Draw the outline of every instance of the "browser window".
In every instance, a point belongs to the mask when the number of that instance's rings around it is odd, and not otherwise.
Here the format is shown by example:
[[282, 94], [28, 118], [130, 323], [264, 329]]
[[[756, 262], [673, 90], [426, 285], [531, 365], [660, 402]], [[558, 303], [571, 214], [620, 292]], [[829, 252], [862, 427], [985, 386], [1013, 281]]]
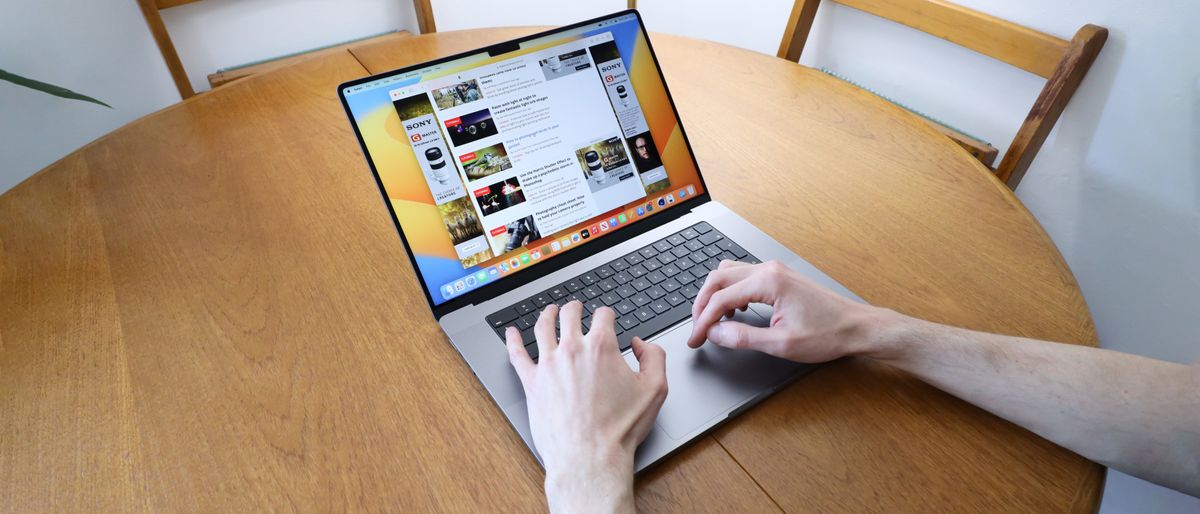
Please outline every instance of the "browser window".
[[[519, 50], [493, 57], [483, 53], [348, 89], [344, 92], [374, 166], [413, 252], [422, 276], [436, 305], [588, 242], [700, 192], [698, 175], [676, 126], [676, 120], [636, 19], [631, 16], [524, 43]], [[356, 108], [355, 95], [366, 92], [376, 100], [384, 90], [389, 109]], [[650, 73], [639, 77], [630, 69], [639, 66]]]

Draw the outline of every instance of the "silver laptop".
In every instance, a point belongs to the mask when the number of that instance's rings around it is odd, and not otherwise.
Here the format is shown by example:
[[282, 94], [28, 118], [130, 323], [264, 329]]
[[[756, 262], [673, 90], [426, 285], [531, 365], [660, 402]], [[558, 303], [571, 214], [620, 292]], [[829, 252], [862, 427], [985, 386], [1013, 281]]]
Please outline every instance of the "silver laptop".
[[[603, 305], [616, 309], [619, 346], [631, 368], [638, 367], [629, 342], [636, 335], [665, 347], [670, 391], [652, 432], [638, 450], [635, 467], [639, 472], [805, 373], [811, 368], [751, 351], [733, 352], [709, 344], [696, 351], [686, 347], [692, 301], [708, 272], [725, 258], [754, 263], [775, 259], [852, 298], [857, 297], [813, 266], [710, 197], [638, 14], [631, 10], [342, 84], [338, 92], [437, 322], [533, 453], [523, 390], [508, 360], [502, 333], [510, 324], [522, 330], [531, 356], [537, 358], [532, 323], [545, 305], [580, 300], [589, 314]], [[736, 316], [744, 322], [766, 326], [771, 307], [757, 305]]]

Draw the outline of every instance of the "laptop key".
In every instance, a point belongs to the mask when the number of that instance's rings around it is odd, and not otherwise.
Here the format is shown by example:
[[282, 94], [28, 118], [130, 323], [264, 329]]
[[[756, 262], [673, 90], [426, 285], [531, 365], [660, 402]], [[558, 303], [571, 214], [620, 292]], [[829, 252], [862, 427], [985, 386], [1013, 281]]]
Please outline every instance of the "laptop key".
[[519, 317], [514, 307], [509, 307], [500, 310], [487, 317], [489, 323], [492, 328], [498, 328], [506, 326]]
[[644, 322], [654, 317], [655, 313], [651, 308], [647, 307], [643, 307], [636, 310], [634, 314], [640, 321]]
[[721, 254], [722, 250], [715, 246], [706, 246], [702, 251], [710, 257], [715, 257]]
[[700, 236], [700, 233], [693, 228], [688, 228], [680, 232], [680, 235], [689, 240], [694, 239]]
[[666, 252], [670, 251], [673, 247], [673, 245], [664, 239], [657, 242], [652, 245], [654, 248], [660, 252]]
[[614, 291], [617, 294], [622, 298], [628, 298], [632, 296], [637, 293], [636, 289], [627, 284], [619, 287]]
[[605, 279], [611, 276], [615, 273], [612, 269], [607, 266], [603, 266], [594, 270], [595, 276], [601, 279]]
[[612, 279], [619, 285], [627, 283], [634, 278], [628, 273], [623, 271], [613, 275]]
[[584, 284], [579, 279], [575, 279], [565, 283], [564, 285], [568, 291], [573, 293], [578, 291], [584, 287]]
[[618, 324], [626, 330], [629, 330], [637, 326], [641, 321], [635, 316], [631, 315], [629, 316], [623, 316], [618, 320]]
[[698, 241], [702, 244], [706, 246], [711, 245], [723, 237], [720, 233], [711, 231], [704, 234], [700, 237], [695, 240]]
[[617, 312], [622, 315], [628, 314], [636, 309], [636, 306], [632, 302], [628, 300], [624, 300], [616, 304], [614, 307]]
[[657, 299], [665, 295], [667, 293], [659, 286], [654, 286], [649, 288], [644, 292], [652, 299]]
[[549, 295], [545, 293], [541, 293], [536, 295], [530, 299], [535, 306], [539, 309], [543, 308], [550, 303], [551, 299]]
[[564, 297], [568, 295], [568, 290], [563, 286], [557, 286], [559, 287], [552, 288], [547, 292], [552, 298], [556, 300]]
[[669, 302], [664, 299], [660, 299], [655, 301], [650, 304], [650, 308], [657, 314], [660, 314], [669, 310], [670, 310], [671, 306]]
[[683, 295], [679, 293], [670, 293], [663, 299], [673, 307], [681, 304], [687, 301], [687, 298]]
[[646, 261], [643, 265], [647, 272], [652, 272], [660, 269], [663, 265], [662, 259], [665, 257], [669, 257], [674, 260], [674, 257], [669, 254], [661, 254], [658, 259], [650, 260]]
[[532, 329], [538, 317], [534, 314], [527, 314], [517, 320], [516, 325], [520, 330]]
[[650, 273], [645, 278], [652, 283], [657, 284], [661, 282], [667, 278], [661, 271], [655, 271]]
[[627, 274], [633, 278], [639, 278], [643, 276], [648, 272], [643, 265], [639, 264], [640, 265], [633, 266], [626, 271]]
[[586, 286], [591, 285], [598, 281], [599, 279], [594, 273], [590, 272], [580, 275], [578, 278], [579, 281]]
[[594, 298], [600, 296], [604, 292], [597, 286], [590, 286], [583, 289], [582, 292], [585, 297], [589, 299]]
[[646, 259], [650, 259], [655, 256], [659, 254], [658, 250], [652, 246], [648, 246], [638, 251], [641, 256]]
[[690, 284], [685, 286], [679, 291], [689, 300], [694, 300], [698, 294], [699, 290], [699, 287]]
[[636, 252], [628, 255], [623, 258], [627, 263], [631, 265], [635, 265], [639, 264], [646, 259], [638, 253]]
[[663, 288], [667, 293], [673, 292], [682, 287], [680, 283], [673, 278], [670, 278], [657, 285]]
[[611, 291], [617, 287], [618, 285], [613, 279], [609, 278], [601, 281], [597, 283], [598, 286], [602, 291], [607, 292]]
[[607, 306], [611, 306], [615, 305], [623, 299], [615, 293], [607, 293], [599, 297], [602, 303]]
[[628, 268], [630, 264], [623, 260], [617, 260], [612, 262], [609, 266], [613, 270], [617, 272], [623, 271]]
[[630, 298], [630, 299], [636, 306], [640, 307], [650, 303], [652, 300], [649, 296], [643, 293], [639, 293]]
[[642, 291], [648, 288], [652, 285], [646, 278], [639, 278], [631, 281], [629, 285], [638, 291]]
[[518, 315], [522, 315], [527, 314], [536, 310], [536, 308], [533, 303], [533, 302], [529, 300], [525, 300], [515, 305], [514, 308]]
[[701, 222], [690, 228], [694, 229], [697, 232], [701, 234], [705, 234], [713, 230], [713, 229], [709, 224], [705, 222]]

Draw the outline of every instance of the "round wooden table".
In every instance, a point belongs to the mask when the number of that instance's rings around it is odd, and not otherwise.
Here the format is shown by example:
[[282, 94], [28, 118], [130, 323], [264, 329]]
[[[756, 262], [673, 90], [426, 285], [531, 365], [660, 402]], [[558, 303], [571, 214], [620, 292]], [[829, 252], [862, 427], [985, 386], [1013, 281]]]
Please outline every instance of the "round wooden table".
[[[542, 471], [431, 318], [406, 257], [334, 92], [339, 82], [534, 32], [516, 28], [442, 33], [353, 48], [222, 87], [132, 123], [77, 151], [0, 197], [0, 511], [172, 511], [289, 510], [522, 511], [543, 507]], [[976, 329], [1095, 345], [1095, 330], [1075, 280], [1051, 241], [1015, 196], [966, 153], [915, 117], [864, 92], [794, 63], [710, 42], [654, 34], [653, 42], [713, 196], [872, 302], [917, 316]], [[1059, 447], [884, 365], [850, 359], [829, 364], [647, 472], [636, 483], [639, 509], [676, 511], [1095, 512], [1105, 470]]]

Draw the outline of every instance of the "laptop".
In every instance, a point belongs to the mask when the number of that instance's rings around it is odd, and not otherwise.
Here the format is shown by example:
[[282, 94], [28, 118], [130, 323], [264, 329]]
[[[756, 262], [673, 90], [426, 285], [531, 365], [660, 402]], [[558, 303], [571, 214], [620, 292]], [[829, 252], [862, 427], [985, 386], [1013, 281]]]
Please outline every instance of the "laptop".
[[[503, 331], [510, 325], [521, 329], [531, 357], [538, 358], [532, 325], [545, 305], [581, 301], [588, 316], [603, 305], [615, 309], [619, 348], [632, 369], [638, 369], [629, 341], [637, 335], [666, 349], [670, 392], [653, 429], [636, 453], [636, 470], [643, 470], [809, 371], [811, 367], [750, 351], [731, 351], [709, 344], [696, 351], [687, 347], [692, 302], [708, 272], [725, 259], [756, 263], [774, 259], [851, 298], [858, 297], [710, 196], [638, 13], [630, 10], [341, 84], [338, 93], [436, 321], [534, 455], [523, 391], [507, 357]], [[769, 306], [755, 305], [735, 318], [764, 327], [772, 315]]]

